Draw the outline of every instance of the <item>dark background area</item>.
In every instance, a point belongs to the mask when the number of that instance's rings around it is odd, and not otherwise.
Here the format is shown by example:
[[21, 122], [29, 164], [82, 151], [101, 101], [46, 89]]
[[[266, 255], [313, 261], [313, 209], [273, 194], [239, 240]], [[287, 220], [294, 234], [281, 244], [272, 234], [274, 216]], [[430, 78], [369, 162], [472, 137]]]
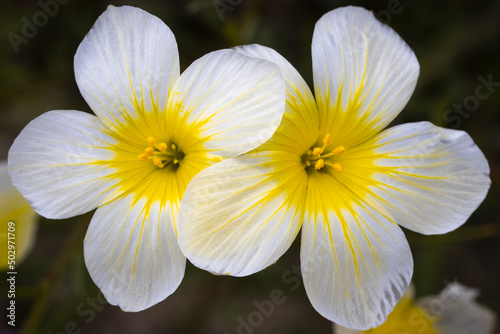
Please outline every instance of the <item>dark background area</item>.
[[[311, 86], [312, 78], [310, 44], [315, 23], [326, 12], [345, 5], [359, 5], [371, 10], [398, 32], [414, 51], [421, 65], [421, 73], [415, 93], [395, 123], [427, 120], [437, 125], [467, 131], [483, 151], [490, 163], [492, 186], [486, 199], [465, 225], [453, 232], [440, 236], [425, 236], [405, 231], [413, 252], [415, 264], [414, 281], [418, 296], [438, 293], [448, 282], [455, 281], [480, 289], [479, 301], [499, 314], [500, 310], [500, 169], [500, 1], [404, 0], [371, 1], [279, 0], [113, 1], [114, 5], [128, 4], [139, 7], [159, 17], [170, 27], [177, 39], [182, 71], [196, 59], [213, 50], [251, 43], [259, 43], [276, 49], [294, 65]], [[125, 333], [236, 333], [241, 319], [247, 322], [262, 301], [269, 299], [275, 289], [282, 291], [282, 302], [253, 329], [253, 333], [331, 333], [331, 324], [312, 308], [297, 272], [299, 261], [299, 246], [298, 242], [274, 265], [261, 272], [246, 278], [217, 277], [188, 265], [184, 280], [176, 292], [158, 305], [140, 313], [124, 313], [117, 307], [107, 305], [88, 274], [83, 259], [83, 237], [91, 217], [91, 213], [71, 219], [57, 220], [39, 219], [39, 230], [33, 251], [17, 270], [17, 330], [36, 333]], [[37, 1], [0, 1], [0, 159], [6, 159], [8, 150], [14, 139], [29, 121], [47, 111], [57, 109], [90, 110], [81, 96], [74, 79], [73, 57], [80, 42], [110, 1], [60, 0], [57, 12], [25, 42], [14, 47], [8, 37], [11, 32], [21, 37], [25, 19], [33, 23], [33, 16], [43, 9]], [[474, 100], [477, 86], [489, 78], [498, 83], [489, 96], [461, 113], [454, 112], [459, 106]], [[8, 329], [2, 315], [0, 333]], [[5, 310], [5, 293], [2, 292], [0, 307]], [[1, 288], [5, 291], [5, 280], [1, 279]]]

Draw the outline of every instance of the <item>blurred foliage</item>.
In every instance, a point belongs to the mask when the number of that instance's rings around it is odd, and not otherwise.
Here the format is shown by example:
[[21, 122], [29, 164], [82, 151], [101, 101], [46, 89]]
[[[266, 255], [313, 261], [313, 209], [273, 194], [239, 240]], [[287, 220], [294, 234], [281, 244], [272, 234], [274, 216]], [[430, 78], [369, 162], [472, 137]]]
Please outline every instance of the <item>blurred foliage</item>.
[[[400, 34], [415, 52], [421, 64], [421, 75], [414, 95], [395, 123], [428, 120], [440, 126], [467, 131], [486, 155], [491, 167], [492, 187], [486, 200], [463, 227], [444, 236], [424, 236], [406, 231], [413, 251], [415, 266], [414, 282], [420, 295], [435, 294], [448, 282], [456, 280], [481, 290], [480, 302], [500, 313], [500, 205], [500, 86], [468, 116], [451, 119], [456, 113], [447, 111], [474, 94], [480, 77], [500, 81], [500, 1], [405, 0], [367, 1], [287, 0], [182, 0], [114, 1], [114, 5], [126, 4], [140, 7], [162, 19], [175, 34], [179, 48], [182, 71], [193, 61], [208, 52], [241, 44], [257, 43], [272, 47], [286, 57], [311, 85], [312, 81], [310, 44], [315, 23], [325, 13], [340, 6], [359, 5], [372, 10]], [[18, 270], [17, 283], [17, 330], [24, 324], [24, 333], [77, 333], [79, 329], [86, 333], [237, 333], [238, 317], [245, 319], [257, 308], [253, 302], [267, 300], [274, 289], [282, 290], [286, 299], [253, 333], [331, 333], [331, 324], [315, 311], [308, 300], [301, 281], [293, 270], [299, 263], [299, 242], [295, 243], [279, 262], [258, 274], [243, 278], [217, 277], [188, 265], [185, 278], [178, 290], [163, 302], [141, 313], [123, 313], [119, 308], [102, 303], [102, 296], [90, 278], [83, 262], [82, 245], [84, 234], [92, 213], [71, 219], [54, 221], [41, 218], [35, 249]], [[90, 110], [79, 93], [73, 74], [73, 57], [80, 42], [110, 2], [103, 1], [64, 0], [56, 14], [15, 52], [8, 38], [9, 33], [22, 34], [23, 18], [30, 20], [41, 8], [38, 1], [2, 1], [0, 15], [0, 79], [0, 158], [5, 159], [13, 140], [30, 120], [49, 110], [60, 109]], [[0, 307], [4, 308], [5, 293], [2, 292]], [[220, 18], [217, 8], [227, 8]], [[3, 319], [0, 328], [7, 326]]]

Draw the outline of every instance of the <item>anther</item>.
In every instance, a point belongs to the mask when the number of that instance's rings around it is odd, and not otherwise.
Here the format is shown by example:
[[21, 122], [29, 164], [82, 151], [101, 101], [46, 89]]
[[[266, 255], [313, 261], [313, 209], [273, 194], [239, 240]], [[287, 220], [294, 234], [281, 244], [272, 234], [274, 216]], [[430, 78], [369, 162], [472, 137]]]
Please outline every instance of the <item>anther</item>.
[[152, 149], [155, 145], [155, 141], [154, 137], [148, 137], [147, 140], [148, 144]]
[[323, 153], [324, 149], [319, 147], [315, 147], [312, 152], [313, 155], [315, 156], [319, 156]]
[[141, 161], [144, 161], [148, 159], [148, 154], [144, 153], [138, 155], [138, 159]]
[[322, 141], [325, 147], [331, 145], [332, 141], [331, 143], [331, 136], [332, 135], [328, 134], [324, 137], [323, 141]]
[[166, 143], [161, 143], [157, 145], [159, 146], [158, 147], [159, 151], [164, 152], [168, 149], [168, 147]]
[[343, 169], [342, 168], [341, 164], [337, 163], [334, 163], [332, 166], [335, 171], [339, 173], [341, 173]]
[[144, 153], [148, 155], [150, 155], [154, 153], [154, 148], [152, 147], [147, 147], [146, 149], [145, 147]]
[[324, 159], [320, 159], [316, 161], [315, 166], [314, 166], [316, 170], [318, 170], [324, 167], [325, 163], [324, 164]]
[[164, 164], [160, 161], [162, 160], [158, 158], [154, 158], [153, 160], [153, 164], [158, 167], [161, 168], [165, 167], [164, 166]]
[[176, 145], [174, 144], [171, 145], [172, 150], [175, 150], [176, 149]]
[[334, 155], [338, 155], [343, 153], [345, 151], [345, 147], [343, 146], [340, 146], [336, 147], [333, 151], [332, 149], [332, 154]]

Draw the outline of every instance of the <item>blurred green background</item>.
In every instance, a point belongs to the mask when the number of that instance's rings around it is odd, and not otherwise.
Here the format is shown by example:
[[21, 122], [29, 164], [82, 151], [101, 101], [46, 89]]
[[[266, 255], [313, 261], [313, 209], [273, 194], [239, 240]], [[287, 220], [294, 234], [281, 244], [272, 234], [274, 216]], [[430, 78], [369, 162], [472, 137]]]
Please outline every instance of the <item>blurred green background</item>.
[[[38, 1], [1, 1], [0, 18], [0, 159], [6, 159], [8, 150], [14, 139], [29, 121], [47, 111], [57, 109], [90, 110], [81, 96], [74, 80], [73, 57], [80, 42], [108, 4], [137, 6], [161, 18], [175, 34], [178, 44], [182, 71], [193, 61], [208, 52], [241, 44], [258, 43], [274, 48], [287, 58], [311, 85], [312, 79], [310, 46], [315, 22], [328, 11], [346, 5], [359, 5], [372, 10], [401, 35], [414, 51], [421, 65], [421, 75], [414, 95], [395, 123], [426, 120], [440, 126], [467, 131], [485, 154], [490, 164], [492, 184], [488, 197], [464, 226], [444, 236], [424, 236], [405, 231], [410, 242], [415, 262], [414, 282], [419, 296], [438, 293], [447, 282], [456, 281], [481, 290], [480, 302], [500, 314], [500, 109], [500, 84], [492, 88], [490, 96], [462, 115], [453, 111], [454, 107], [470, 100], [482, 78], [500, 82], [500, 1], [404, 0], [364, 1], [288, 0], [248, 0], [102, 1], [60, 0], [58, 12], [25, 43], [19, 44], [16, 52], [8, 38], [10, 32], [22, 36], [23, 18], [30, 20], [42, 9]], [[184, 281], [176, 292], [158, 305], [140, 313], [124, 313], [119, 308], [107, 305], [89, 276], [83, 260], [82, 241], [92, 213], [74, 218], [56, 221], [41, 218], [34, 250], [18, 269], [17, 284], [17, 331], [40, 333], [131, 333], [236, 333], [240, 317], [246, 320], [256, 308], [254, 303], [269, 299], [272, 290], [281, 290], [285, 299], [252, 333], [331, 333], [331, 324], [314, 310], [294, 269], [299, 266], [299, 245], [297, 241], [276, 264], [257, 274], [244, 278], [217, 277], [188, 265]], [[5, 310], [5, 280], [1, 279], [1, 308]], [[11, 330], [2, 315], [0, 331]]]

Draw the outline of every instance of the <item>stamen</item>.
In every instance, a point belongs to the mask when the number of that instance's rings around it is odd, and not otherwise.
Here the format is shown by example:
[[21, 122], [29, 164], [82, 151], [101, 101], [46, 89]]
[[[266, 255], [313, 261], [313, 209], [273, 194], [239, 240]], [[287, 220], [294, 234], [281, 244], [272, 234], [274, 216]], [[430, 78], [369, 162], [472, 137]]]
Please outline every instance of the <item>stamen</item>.
[[328, 134], [324, 137], [323, 141], [322, 141], [325, 147], [331, 145], [332, 141], [331, 143], [331, 136], [332, 135]]
[[154, 137], [148, 137], [147, 140], [148, 144], [152, 149], [155, 145], [155, 141]]
[[[321, 147], [315, 147], [312, 151], [312, 155], [317, 156], [321, 156], [319, 155], [323, 154], [324, 150], [327, 146], [331, 145], [331, 135], [329, 134], [327, 134], [322, 141], [323, 142], [323, 146]], [[310, 156], [311, 152], [310, 154], [308, 150], [308, 153]]]
[[[138, 155], [138, 160], [141, 161], [151, 160], [156, 167], [163, 168], [170, 164], [180, 164], [180, 160], [182, 160], [183, 154], [182, 152], [178, 150], [176, 144], [168, 144], [164, 142], [157, 143], [154, 137], [151, 136], [146, 139], [148, 146], [144, 150], [144, 152]], [[172, 147], [172, 151], [168, 148]]]
[[153, 164], [158, 167], [161, 168], [165, 167], [164, 166], [164, 164], [160, 161], [162, 160], [158, 158], [154, 158], [153, 160]]
[[328, 153], [324, 153], [326, 147], [332, 144], [332, 139], [330, 134], [326, 134], [322, 141], [323, 144], [322, 147], [316, 147], [307, 151], [305, 157], [303, 156], [304, 162], [307, 167], [312, 166], [317, 170], [321, 169], [326, 165], [332, 167], [336, 172], [341, 173], [343, 169], [341, 164], [337, 162], [334, 163], [324, 159], [344, 153], [346, 149], [344, 146], [338, 146], [336, 147]]
[[319, 156], [323, 153], [324, 149], [325, 148], [315, 147], [312, 152], [313, 155], [315, 156]]
[[161, 143], [157, 145], [159, 146], [158, 147], [159, 151], [164, 152], [168, 149], [168, 147], [166, 143]]
[[337, 147], [331, 152], [333, 155], [337, 155], [341, 154], [345, 151], [345, 147], [343, 146], [339, 146]]
[[339, 163], [333, 163], [332, 166], [335, 171], [339, 173], [341, 173], [343, 169], [342, 168], [341, 164]]
[[324, 159], [320, 159], [316, 161], [315, 166], [314, 166], [316, 170], [318, 170], [324, 167], [325, 164]]

